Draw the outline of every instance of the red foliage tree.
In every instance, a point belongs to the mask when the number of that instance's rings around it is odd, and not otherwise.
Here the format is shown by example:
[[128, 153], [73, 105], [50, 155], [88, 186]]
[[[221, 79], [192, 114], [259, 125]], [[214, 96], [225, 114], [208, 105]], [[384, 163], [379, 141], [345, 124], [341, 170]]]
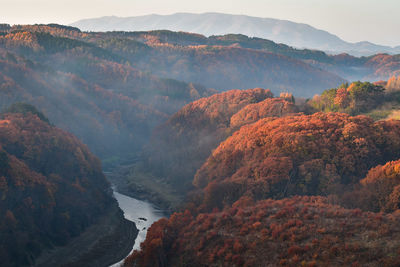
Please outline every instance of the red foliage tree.
[[[149, 230], [148, 236], [142, 247], [142, 251], [133, 253], [125, 262], [125, 266], [170, 266], [265, 266], [266, 262], [272, 265], [296, 266], [300, 264], [304, 266], [350, 266], [356, 262], [361, 266], [365, 265], [376, 266], [395, 266], [399, 264], [398, 249], [400, 245], [400, 218], [398, 214], [376, 216], [376, 214], [347, 209], [329, 204], [327, 199], [322, 197], [295, 197], [290, 199], [274, 200], [263, 200], [256, 203], [243, 199], [233, 205], [236, 207], [226, 207], [223, 211], [210, 214], [201, 213], [194, 217], [189, 217], [183, 213], [175, 213], [167, 223], [165, 219], [153, 225]], [[206, 230], [202, 226], [205, 221], [214, 221], [213, 226]], [[258, 226], [249, 228], [243, 232], [243, 227], [250, 226], [256, 224], [265, 228], [261, 232]], [[204, 240], [207, 233], [213, 233], [213, 239]], [[223, 219], [227, 213], [232, 220]], [[382, 242], [387, 245], [382, 246]]]
[[[198, 171], [193, 182], [196, 186], [204, 189], [206, 199], [217, 198], [221, 200], [229, 200], [227, 204], [231, 203], [242, 195], [250, 195], [256, 198], [277, 197], [300, 194], [328, 194], [342, 191], [349, 184], [356, 184], [366, 173], [369, 168], [400, 156], [400, 123], [395, 121], [373, 122], [370, 118], [361, 116], [353, 117], [345, 114], [323, 113], [308, 116], [304, 115], [291, 117], [263, 119], [254, 124], [243, 127], [220, 145]], [[207, 186], [216, 187], [233, 183], [240, 191], [235, 194], [222, 190], [213, 190]], [[215, 197], [209, 196], [213, 192], [217, 192]]]

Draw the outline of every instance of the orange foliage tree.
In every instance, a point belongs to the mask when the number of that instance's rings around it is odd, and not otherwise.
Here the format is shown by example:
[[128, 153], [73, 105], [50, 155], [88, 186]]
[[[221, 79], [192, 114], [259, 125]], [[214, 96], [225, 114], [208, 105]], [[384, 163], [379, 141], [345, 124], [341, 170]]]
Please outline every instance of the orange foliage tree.
[[[400, 122], [394, 121], [374, 122], [370, 118], [362, 116], [352, 117], [346, 114], [330, 113], [318, 113], [313, 115], [304, 115], [280, 118], [267, 118], [250, 125], [244, 126], [225, 141], [220, 144], [196, 174], [194, 183], [198, 188], [202, 188], [206, 194], [205, 199], [217, 199], [221, 200], [208, 207], [220, 206], [227, 200], [225, 204], [229, 204], [244, 194], [259, 198], [273, 197], [277, 198], [297, 194], [327, 194], [339, 192], [351, 184], [356, 184], [366, 173], [369, 168], [400, 156]], [[227, 190], [213, 190], [219, 184]], [[215, 192], [215, 198], [209, 195]]]
[[125, 266], [160, 266], [263, 266], [267, 263], [278, 266], [344, 266], [362, 266], [366, 265], [377, 266], [395, 266], [400, 264], [399, 252], [400, 240], [399, 214], [379, 215], [358, 210], [350, 210], [329, 204], [326, 198], [320, 197], [295, 197], [290, 199], [274, 200], [270, 199], [259, 201], [255, 203], [246, 199], [240, 200], [231, 207], [227, 207], [221, 211], [210, 213], [203, 213], [193, 216], [187, 211], [183, 213], [174, 213], [169, 220], [164, 219], [154, 224], [149, 230], [148, 236], [139, 251], [134, 252], [125, 262]]

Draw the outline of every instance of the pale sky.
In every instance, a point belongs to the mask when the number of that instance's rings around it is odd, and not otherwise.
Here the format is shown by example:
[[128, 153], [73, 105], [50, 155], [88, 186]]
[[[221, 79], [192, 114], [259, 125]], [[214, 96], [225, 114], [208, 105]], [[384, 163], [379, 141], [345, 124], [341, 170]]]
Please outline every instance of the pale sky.
[[282, 19], [309, 24], [314, 27], [328, 31], [347, 41], [353, 42], [362, 41], [369, 41], [379, 44], [395, 46], [400, 45], [400, 0], [201, 0], [197, 1], [185, 0], [0, 0], [0, 23], [18, 24], [49, 23], [69, 24], [80, 19], [114, 15], [122, 17], [152, 14], [170, 14], [178, 12], [191, 12], [195, 13], [216, 12]]

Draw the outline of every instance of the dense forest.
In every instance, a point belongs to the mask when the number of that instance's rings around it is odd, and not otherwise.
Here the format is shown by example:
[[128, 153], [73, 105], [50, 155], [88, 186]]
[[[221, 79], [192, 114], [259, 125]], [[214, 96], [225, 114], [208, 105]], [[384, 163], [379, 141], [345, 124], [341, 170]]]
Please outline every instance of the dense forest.
[[[0, 244], [0, 257], [2, 261], [2, 266], [18, 266], [33, 265], [42, 252], [58, 246], [64, 246], [73, 238], [78, 236], [90, 226], [96, 224], [101, 217], [106, 211], [117, 210], [111, 214], [122, 221], [122, 213], [116, 209], [116, 202], [112, 197], [109, 185], [102, 172], [100, 161], [74, 136], [51, 125], [46, 117], [32, 106], [20, 103], [9, 108], [6, 113], [0, 113], [0, 231], [1, 235]], [[99, 238], [107, 233], [97, 233]], [[69, 259], [58, 259], [60, 263]]]
[[328, 112], [343, 112], [352, 115], [358, 115], [362, 114], [367, 115], [376, 120], [390, 118], [396, 118], [400, 100], [400, 88], [399, 79], [394, 76], [387, 81], [378, 81], [373, 84], [368, 82], [356, 82], [349, 84], [347, 83], [342, 85], [337, 88], [334, 88], [323, 91], [321, 95], [316, 95], [306, 103], [306, 107], [308, 113], [311, 113], [319, 111]]
[[[270, 93], [261, 99], [253, 100], [255, 93], [259, 93], [261, 89], [230, 91], [196, 101], [184, 107], [162, 126], [154, 130], [154, 148], [151, 144], [147, 155], [152, 170], [159, 166], [162, 173], [151, 175], [163, 177], [175, 188], [192, 180], [193, 186], [182, 187], [180, 193], [186, 194], [186, 200], [169, 219], [163, 219], [152, 225], [140, 251], [135, 252], [124, 261], [126, 266], [255, 266], [264, 266], [265, 261], [274, 266], [396, 266], [400, 263], [398, 216], [400, 205], [399, 194], [400, 122], [386, 117], [370, 117], [363, 115], [384, 107], [391, 107], [394, 111], [399, 102], [397, 80], [394, 76], [386, 82], [369, 83], [356, 82], [328, 90], [313, 98], [296, 104], [296, 98], [287, 93], [275, 98]], [[170, 158], [161, 159], [167, 151], [172, 151]], [[178, 149], [171, 144], [175, 142], [182, 142]], [[207, 143], [201, 140], [203, 136], [208, 136]], [[161, 157], [160, 162], [154, 161], [154, 157]], [[133, 173], [131, 180], [137, 181]]]
[[[64, 246], [96, 224], [115, 218], [110, 229], [105, 222], [97, 240], [104, 245], [96, 253], [81, 251], [92, 257], [92, 266], [109, 264], [103, 257], [125, 252], [114, 244], [126, 243], [129, 253], [136, 230], [132, 224], [127, 225], [112, 195], [112, 189], [101, 170], [106, 170], [110, 181], [122, 192], [157, 204], [172, 215], [153, 224], [140, 251], [133, 252], [125, 261], [126, 266], [261, 266], [266, 262], [274, 266], [397, 266], [400, 262], [400, 162], [400, 56], [381, 54], [368, 57], [354, 57], [346, 54], [330, 55], [320, 51], [294, 48], [267, 40], [234, 34], [206, 37], [198, 34], [166, 31], [131, 32], [83, 32], [76, 28], [54, 24], [44, 25], [11, 25], [0, 24], [0, 225], [0, 259], [10, 266], [33, 265], [51, 266], [47, 251]], [[78, 255], [58, 265], [86, 265]]]
[[294, 93], [297, 97], [310, 97], [328, 88], [336, 87], [350, 79], [362, 79], [368, 77], [373, 80], [386, 79], [398, 74], [399, 60], [398, 56], [380, 55], [358, 58], [347, 55], [332, 56], [320, 51], [295, 49], [289, 46], [262, 39], [238, 35], [212, 36], [208, 38], [198, 34], [164, 31], [136, 32], [109, 32], [105, 33], [83, 32], [76, 28], [54, 24], [44, 25], [3, 25], [0, 30], [0, 109], [6, 108], [10, 103], [25, 102], [33, 104], [58, 126], [77, 135], [102, 160], [106, 167], [127, 159], [137, 158], [142, 146], [149, 141], [153, 128], [164, 122], [184, 105], [217, 92], [235, 88], [242, 89], [260, 87], [269, 88], [277, 96], [281, 91]]
[[365, 212], [358, 209], [349, 210], [332, 204], [324, 197], [296, 197], [279, 200], [268, 199], [255, 202], [251, 199], [243, 197], [230, 207], [208, 213], [192, 213], [188, 211], [173, 214], [169, 219], [162, 219], [151, 226], [146, 240], [142, 245], [142, 250], [133, 253], [125, 262], [125, 266], [247, 266], [317, 266], [398, 266], [400, 262], [398, 250], [400, 243], [399, 213], [384, 214]]
[[355, 183], [365, 175], [367, 170], [375, 166], [400, 157], [399, 149], [400, 139], [398, 135], [400, 130], [400, 123], [388, 121], [374, 123], [369, 117], [353, 117], [338, 113], [317, 113], [313, 115], [304, 115], [287, 117], [279, 119], [263, 119], [258, 122], [242, 128], [219, 145], [195, 175], [194, 184], [205, 191], [204, 202], [209, 208], [222, 207], [225, 203], [230, 205], [243, 195], [252, 196], [256, 199], [273, 198], [281, 198], [293, 195], [327, 195], [345, 190], [349, 184]]
[[136, 173], [149, 170], [151, 175], [162, 178], [177, 194], [185, 194], [192, 184], [193, 176], [207, 158], [211, 151], [217, 147], [220, 142], [224, 140], [243, 125], [251, 123], [265, 117], [283, 116], [297, 112], [297, 107], [291, 102], [283, 98], [274, 98], [272, 93], [268, 90], [258, 88], [246, 90], [233, 90], [198, 100], [187, 105], [174, 115], [165, 123], [155, 129], [148, 145], [143, 154], [143, 167], [135, 170]]
[[108, 160], [133, 157], [154, 127], [188, 102], [212, 94], [213, 90], [208, 90], [203, 87], [170, 79], [161, 79], [133, 68], [127, 64], [122, 64], [111, 53], [87, 43], [62, 37], [55, 37], [48, 33], [36, 32], [17, 32], [0, 38], [0, 71], [0, 109], [6, 108], [10, 103], [19, 102], [26, 102], [34, 105], [58, 126], [77, 135], [107, 164]]

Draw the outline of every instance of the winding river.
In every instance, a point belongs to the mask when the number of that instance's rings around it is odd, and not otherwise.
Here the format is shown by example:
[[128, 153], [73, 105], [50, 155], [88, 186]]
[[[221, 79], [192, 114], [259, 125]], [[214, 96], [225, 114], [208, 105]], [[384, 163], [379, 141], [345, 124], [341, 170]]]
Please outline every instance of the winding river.
[[[151, 204], [147, 202], [138, 200], [134, 198], [124, 195], [114, 191], [114, 196], [118, 202], [119, 206], [122, 210], [126, 219], [131, 221], [135, 223], [137, 228], [138, 228], [139, 232], [134, 245], [130, 254], [135, 250], [140, 250], [140, 243], [145, 240], [148, 228], [156, 221], [165, 216], [164, 215], [163, 212], [157, 209]], [[115, 264], [111, 265], [111, 267], [115, 267], [120, 266], [124, 262], [122, 261]]]

